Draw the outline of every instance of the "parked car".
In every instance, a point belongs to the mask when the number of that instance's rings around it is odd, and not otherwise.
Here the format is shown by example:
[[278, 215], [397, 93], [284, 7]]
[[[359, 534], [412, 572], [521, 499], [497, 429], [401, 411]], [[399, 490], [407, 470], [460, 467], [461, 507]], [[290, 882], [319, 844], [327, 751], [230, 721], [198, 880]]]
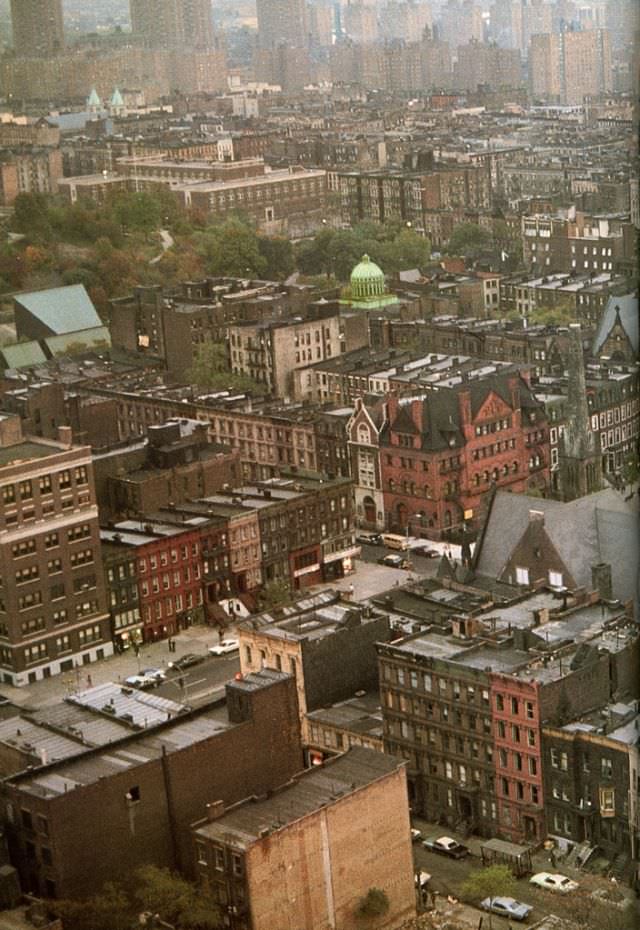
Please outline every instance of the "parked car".
[[510, 897], [498, 896], [500, 897], [487, 898], [482, 901], [480, 906], [485, 910], [518, 921], [524, 921], [534, 908], [527, 904], [518, 901]]
[[456, 859], [464, 858], [470, 854], [470, 849], [449, 836], [442, 836], [435, 838], [429, 838], [423, 841], [423, 847], [428, 850], [434, 852]]
[[422, 834], [420, 830], [416, 828], [411, 828], [410, 833], [412, 842], [416, 842], [420, 840], [422, 836]]
[[203, 662], [206, 657], [205, 655], [200, 655], [188, 653], [169, 663], [169, 667], [178, 670], [183, 670]]
[[147, 690], [156, 687], [156, 683], [154, 679], [143, 674], [136, 674], [127, 677], [124, 681], [124, 685], [127, 687], [143, 690]]
[[402, 556], [394, 554], [389, 554], [382, 557], [377, 560], [378, 564], [398, 569], [411, 570], [413, 567], [411, 562]]
[[159, 686], [166, 678], [166, 672], [161, 669], [157, 668], [149, 668], [145, 669], [142, 669], [140, 673], [142, 675], [153, 680]]
[[411, 549], [411, 553], [426, 558], [436, 558], [440, 557], [440, 553], [436, 550], [425, 546], [419, 546]]
[[239, 642], [237, 639], [229, 638], [227, 639], [223, 639], [215, 645], [211, 646], [208, 650], [209, 654], [216, 656], [237, 652], [239, 648]]
[[379, 546], [382, 542], [381, 535], [379, 534], [360, 533], [356, 535], [355, 540], [358, 544], [364, 545]]
[[565, 893], [569, 893], [578, 889], [579, 885], [578, 883], [561, 874], [554, 874], [546, 872], [536, 873], [530, 880], [530, 883], [553, 892]]

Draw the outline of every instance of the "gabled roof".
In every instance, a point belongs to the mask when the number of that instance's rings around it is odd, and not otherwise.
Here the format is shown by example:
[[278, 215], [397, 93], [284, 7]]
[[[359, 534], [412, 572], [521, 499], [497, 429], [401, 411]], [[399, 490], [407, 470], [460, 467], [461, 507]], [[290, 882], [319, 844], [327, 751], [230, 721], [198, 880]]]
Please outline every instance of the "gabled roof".
[[36, 292], [17, 294], [14, 299], [17, 305], [23, 308], [36, 319], [51, 330], [51, 335], [59, 335], [101, 327], [102, 322], [84, 286], [79, 284], [71, 286], [56, 288]]
[[639, 325], [638, 314], [639, 310], [638, 303], [638, 298], [636, 294], [629, 294], [620, 296], [611, 296], [608, 301], [599, 323], [592, 347], [592, 355], [597, 356], [599, 352], [616, 321], [616, 317], [619, 312], [620, 321], [629, 338], [633, 351], [637, 354], [640, 348]]
[[609, 488], [567, 503], [498, 490], [495, 495], [484, 532], [476, 552], [475, 568], [479, 573], [499, 578], [528, 525], [530, 510], [543, 513], [546, 533], [578, 585], [592, 588], [591, 567], [602, 562], [610, 564], [612, 571], [613, 596], [622, 600], [638, 600], [640, 547], [638, 535], [638, 513], [635, 501], [627, 502], [620, 493]]

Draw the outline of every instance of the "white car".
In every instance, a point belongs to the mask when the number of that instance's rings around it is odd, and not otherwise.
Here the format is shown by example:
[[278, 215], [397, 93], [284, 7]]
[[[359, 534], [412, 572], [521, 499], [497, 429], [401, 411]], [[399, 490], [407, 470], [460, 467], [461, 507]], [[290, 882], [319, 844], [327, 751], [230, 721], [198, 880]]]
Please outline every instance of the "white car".
[[411, 828], [410, 833], [412, 842], [417, 842], [422, 838], [422, 834], [420, 830], [416, 828]]
[[553, 892], [565, 893], [569, 893], [578, 889], [579, 885], [578, 883], [561, 874], [554, 874], [546, 872], [536, 873], [530, 880], [530, 883]]
[[147, 669], [142, 669], [140, 673], [141, 675], [153, 680], [159, 685], [166, 679], [166, 673], [162, 669], [156, 668], [145, 668]]
[[208, 651], [210, 655], [218, 656], [237, 652], [239, 648], [239, 641], [236, 639], [222, 639], [219, 643], [213, 646], [209, 647]]

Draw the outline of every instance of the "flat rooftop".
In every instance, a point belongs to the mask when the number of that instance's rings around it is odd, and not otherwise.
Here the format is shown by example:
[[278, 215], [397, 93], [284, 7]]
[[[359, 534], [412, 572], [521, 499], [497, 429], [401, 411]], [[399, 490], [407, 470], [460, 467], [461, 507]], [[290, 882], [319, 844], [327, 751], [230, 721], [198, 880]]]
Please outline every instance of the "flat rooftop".
[[203, 824], [194, 831], [197, 836], [232, 845], [240, 849], [248, 848], [267, 833], [273, 834], [370, 784], [397, 771], [405, 762], [379, 752], [362, 747], [353, 747], [344, 754], [320, 766], [304, 771], [292, 782], [283, 787], [269, 798], [245, 800], [217, 819]]
[[66, 450], [65, 446], [33, 440], [27, 440], [8, 446], [0, 446], [0, 467], [12, 465], [24, 461], [31, 461], [51, 456]]

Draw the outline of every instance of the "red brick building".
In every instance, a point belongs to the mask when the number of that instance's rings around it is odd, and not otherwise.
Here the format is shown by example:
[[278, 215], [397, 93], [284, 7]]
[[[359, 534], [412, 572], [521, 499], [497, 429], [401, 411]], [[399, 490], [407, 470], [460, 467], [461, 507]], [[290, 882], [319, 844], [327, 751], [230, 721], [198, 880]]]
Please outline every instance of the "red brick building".
[[390, 529], [416, 535], [460, 530], [464, 524], [476, 528], [484, 496], [493, 486], [519, 493], [533, 490], [546, 491], [549, 481], [549, 433], [544, 409], [534, 396], [522, 375], [508, 373], [466, 382], [415, 397], [399, 398], [393, 395], [388, 398], [386, 423], [380, 434], [379, 451], [385, 522]]
[[131, 547], [135, 552], [138, 583], [138, 600], [142, 622], [142, 633], [145, 641], [150, 642], [169, 636], [193, 622], [194, 614], [203, 604], [203, 583], [201, 529], [192, 527], [187, 530], [165, 524], [124, 521], [111, 530], [103, 530], [101, 534], [105, 541]]
[[545, 833], [542, 775], [542, 741], [539, 696], [540, 682], [522, 680], [511, 674], [495, 674], [490, 675], [494, 744], [493, 758], [495, 763], [498, 816], [501, 834], [514, 842], [539, 840]]

